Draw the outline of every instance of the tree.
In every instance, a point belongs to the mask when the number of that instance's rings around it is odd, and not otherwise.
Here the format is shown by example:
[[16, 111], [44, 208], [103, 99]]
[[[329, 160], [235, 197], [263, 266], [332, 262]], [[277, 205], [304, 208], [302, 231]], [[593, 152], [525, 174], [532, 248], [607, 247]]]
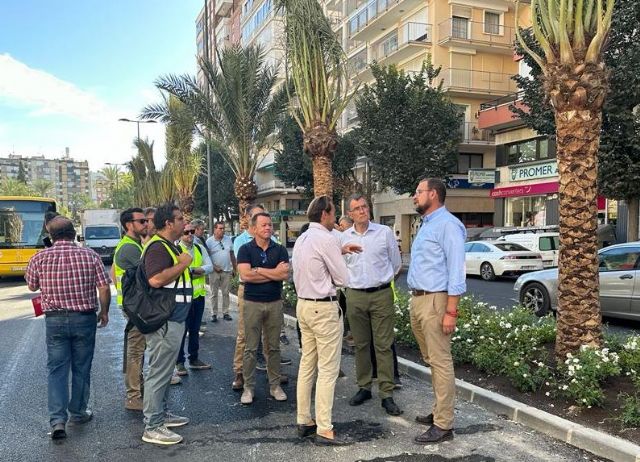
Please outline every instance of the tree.
[[[280, 128], [279, 133], [280, 148], [276, 148], [275, 163], [275, 175], [289, 187], [303, 189], [303, 194], [310, 197], [314, 196], [314, 180], [312, 163], [310, 158], [304, 154], [303, 141], [303, 134], [297, 122], [291, 117], [287, 117]], [[337, 149], [332, 164], [332, 172], [334, 188], [333, 193], [334, 202], [338, 203], [340, 197], [361, 189], [354, 172], [357, 155], [357, 148], [350, 133], [342, 137], [338, 137]]]
[[17, 179], [5, 178], [0, 181], [0, 195], [19, 196], [35, 196], [36, 194], [34, 190], [27, 184], [22, 182]]
[[602, 119], [602, 109], [608, 89], [607, 73], [603, 59], [603, 47], [610, 30], [614, 0], [603, 1], [565, 0], [533, 0], [531, 4], [531, 19], [533, 34], [543, 52], [538, 54], [528, 46], [518, 30], [518, 39], [525, 50], [543, 70], [542, 80], [545, 93], [553, 108], [555, 120], [559, 177], [560, 239], [556, 355], [560, 360], [583, 345], [599, 346], [602, 342], [601, 317], [598, 292], [597, 223], [597, 157]]
[[427, 60], [418, 74], [412, 76], [394, 66], [384, 67], [374, 64], [371, 68], [376, 82], [370, 86], [366, 86], [356, 99], [356, 107], [360, 124], [354, 131], [354, 136], [371, 163], [372, 178], [382, 186], [391, 188], [398, 194], [412, 193], [419, 180], [426, 177], [446, 177], [456, 163], [457, 149], [461, 134], [462, 115], [459, 108], [442, 91], [442, 84], [432, 85], [440, 72]]
[[[278, 76], [275, 68], [266, 64], [264, 52], [261, 47], [251, 46], [244, 48], [234, 46], [225, 49], [220, 53], [217, 66], [207, 60], [200, 60], [199, 64], [208, 84], [208, 89], [200, 89], [194, 77], [186, 75], [180, 76], [170, 75], [161, 77], [155, 84], [158, 88], [176, 96], [187, 106], [206, 138], [213, 138], [223, 147], [222, 154], [234, 173], [235, 179], [234, 190], [239, 203], [241, 227], [246, 228], [248, 224], [247, 208], [257, 196], [257, 187], [253, 178], [258, 164], [275, 143], [274, 131], [277, 123], [287, 108], [287, 86], [275, 89]], [[147, 107], [142, 117], [150, 117], [155, 107]]]
[[[222, 153], [222, 148], [212, 141], [209, 149], [211, 170], [211, 180], [213, 188], [213, 214], [214, 218], [221, 219], [231, 223], [234, 218], [238, 216], [238, 206], [234, 191], [234, 173], [226, 162]], [[207, 180], [206, 171], [202, 171], [199, 175], [194, 196], [196, 213], [202, 216], [208, 216], [208, 203]], [[206, 160], [206, 145], [203, 141], [197, 148]]]
[[347, 87], [347, 58], [337, 37], [317, 0], [277, 0], [277, 7], [284, 13], [287, 68], [295, 88], [295, 97], [290, 95], [294, 116], [302, 130], [304, 151], [311, 157], [313, 167], [314, 191], [315, 196], [326, 195], [332, 196], [333, 188], [332, 160], [337, 149], [338, 139], [335, 127], [351, 97]]
[[27, 176], [26, 169], [23, 162], [19, 160], [19, 168], [16, 180], [24, 184], [27, 184]]
[[48, 197], [54, 193], [54, 186], [53, 182], [48, 180], [42, 179], [38, 179], [32, 182], [32, 188], [37, 196], [42, 197]]
[[149, 141], [136, 138], [134, 144], [138, 151], [137, 153], [129, 163], [129, 167], [132, 177], [134, 203], [140, 207], [158, 206], [160, 204], [172, 202], [174, 198], [174, 192], [171, 179], [164, 171], [158, 171], [156, 168], [153, 149], [154, 143]]

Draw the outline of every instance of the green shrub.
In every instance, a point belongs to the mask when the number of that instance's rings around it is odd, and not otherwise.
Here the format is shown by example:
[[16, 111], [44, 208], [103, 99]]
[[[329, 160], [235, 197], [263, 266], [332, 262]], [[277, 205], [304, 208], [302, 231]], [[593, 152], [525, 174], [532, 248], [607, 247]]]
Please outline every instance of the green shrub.
[[418, 348], [418, 345], [413, 334], [410, 321], [410, 295], [408, 292], [397, 290], [394, 303], [395, 317], [395, 326], [394, 328], [396, 340], [401, 343], [413, 348]]
[[297, 296], [294, 284], [286, 281], [283, 284], [282, 297], [284, 305], [289, 307], [295, 309], [297, 304]]
[[234, 276], [232, 278], [230, 282], [230, 291], [236, 295], [239, 287], [239, 275], [237, 271]]
[[640, 388], [640, 335], [628, 337], [622, 345], [622, 347], [619, 351], [620, 361], [620, 365], [624, 374], [631, 377], [636, 387]]

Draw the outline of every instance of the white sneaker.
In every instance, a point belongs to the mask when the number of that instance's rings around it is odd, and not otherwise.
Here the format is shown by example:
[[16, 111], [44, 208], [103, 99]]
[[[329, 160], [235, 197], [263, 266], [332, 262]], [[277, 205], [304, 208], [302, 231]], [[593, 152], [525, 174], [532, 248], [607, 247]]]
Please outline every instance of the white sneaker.
[[178, 375], [176, 370], [174, 368], [174, 371], [170, 380], [170, 385], [177, 385], [182, 383], [182, 378]]
[[151, 430], [145, 430], [142, 437], [142, 441], [155, 444], [162, 445], [172, 445], [177, 444], [183, 441], [183, 437], [170, 430], [164, 425]]
[[245, 387], [241, 397], [241, 404], [245, 405], [249, 405], [252, 404], [254, 395], [252, 390], [249, 389]]
[[168, 428], [178, 427], [186, 425], [190, 422], [190, 418], [175, 415], [167, 411], [165, 413], [164, 426]]
[[277, 401], [285, 401], [287, 400], [287, 396], [280, 386], [276, 384], [276, 386], [270, 388], [270, 395]]

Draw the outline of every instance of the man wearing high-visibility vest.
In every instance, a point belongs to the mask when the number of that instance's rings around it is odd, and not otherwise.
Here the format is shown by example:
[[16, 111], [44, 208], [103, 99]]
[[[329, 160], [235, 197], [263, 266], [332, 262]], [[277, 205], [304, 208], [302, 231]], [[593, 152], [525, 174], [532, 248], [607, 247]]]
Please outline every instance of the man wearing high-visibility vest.
[[193, 295], [191, 306], [186, 322], [186, 329], [181, 344], [176, 365], [177, 373], [182, 376], [188, 374], [185, 364], [184, 346], [187, 333], [189, 337], [188, 350], [189, 368], [195, 370], [211, 369], [211, 365], [200, 360], [198, 356], [199, 348], [199, 331], [205, 307], [206, 291], [206, 276], [213, 271], [213, 266], [206, 248], [194, 241], [195, 227], [191, 224], [186, 224], [179, 245], [183, 251], [190, 254], [193, 259], [189, 268], [192, 277]]
[[[123, 211], [120, 216], [121, 225], [126, 234], [119, 242], [114, 252], [113, 267], [115, 285], [117, 292], [117, 306], [122, 309], [123, 300], [122, 289], [122, 278], [127, 269], [135, 267], [139, 262], [143, 249], [141, 241], [147, 234], [147, 220], [141, 208], [130, 208]], [[142, 411], [143, 407], [142, 396], [142, 371], [146, 344], [144, 336], [132, 323], [128, 322], [125, 331], [125, 385], [126, 391], [125, 408], [129, 410]]]
[[185, 322], [188, 316], [193, 292], [189, 267], [193, 258], [173, 243], [182, 236], [184, 229], [184, 217], [179, 208], [171, 204], [160, 206], [155, 212], [154, 221], [157, 232], [149, 241], [144, 249], [141, 260], [149, 285], [155, 289], [170, 290], [175, 297], [175, 306], [166, 324], [156, 331], [145, 334], [149, 359], [149, 366], [145, 379], [145, 387], [143, 401], [145, 429], [142, 441], [162, 445], [170, 445], [179, 443], [184, 439], [180, 435], [174, 432], [173, 428], [189, 424], [188, 418], [175, 415], [167, 410], [168, 391], [178, 352], [185, 328]]

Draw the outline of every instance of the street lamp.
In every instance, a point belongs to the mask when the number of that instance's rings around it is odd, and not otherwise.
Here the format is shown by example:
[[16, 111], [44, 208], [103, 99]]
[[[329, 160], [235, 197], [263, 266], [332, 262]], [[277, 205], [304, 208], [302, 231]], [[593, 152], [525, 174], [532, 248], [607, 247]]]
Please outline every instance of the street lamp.
[[[106, 162], [105, 165], [112, 166], [114, 166], [116, 170], [116, 178], [115, 191], [117, 195], [117, 193], [119, 189], [118, 182], [119, 184], [119, 166], [125, 166], [128, 164], [122, 163], [114, 163]], [[116, 203], [114, 203], [114, 208], [118, 208]], [[117, 200], [117, 196], [115, 199]]]
[[126, 118], [119, 118], [118, 121], [123, 122], [127, 122], [136, 123], [137, 125], [137, 138], [140, 139], [140, 123], [158, 123], [154, 120], [133, 120]]

